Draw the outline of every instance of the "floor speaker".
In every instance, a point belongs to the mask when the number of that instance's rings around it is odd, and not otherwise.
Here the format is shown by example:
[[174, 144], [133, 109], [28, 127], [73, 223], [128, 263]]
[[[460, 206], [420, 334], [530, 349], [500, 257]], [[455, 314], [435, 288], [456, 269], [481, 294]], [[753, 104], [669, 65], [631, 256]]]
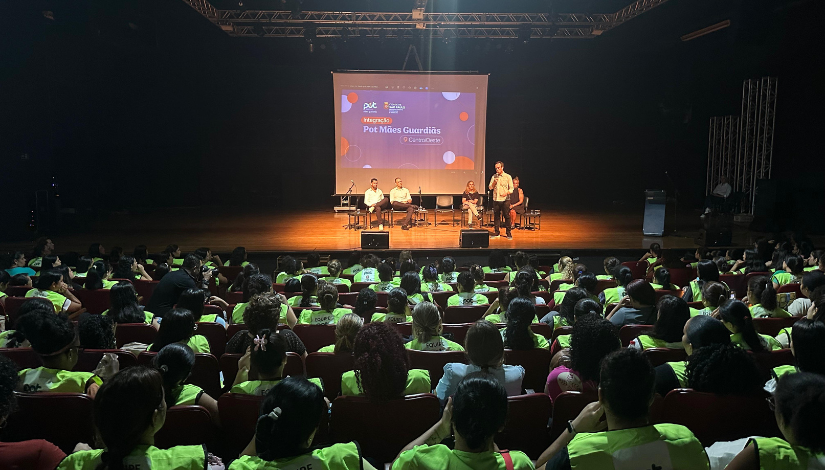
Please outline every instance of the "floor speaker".
[[486, 230], [481, 229], [479, 230], [461, 230], [460, 235], [459, 242], [460, 248], [485, 248], [489, 247], [489, 240], [490, 232]]
[[647, 236], [663, 236], [664, 232], [665, 218], [666, 196], [665, 191], [657, 190], [647, 190], [645, 193], [645, 206], [644, 211], [643, 234]]
[[389, 231], [361, 231], [361, 249], [389, 249]]

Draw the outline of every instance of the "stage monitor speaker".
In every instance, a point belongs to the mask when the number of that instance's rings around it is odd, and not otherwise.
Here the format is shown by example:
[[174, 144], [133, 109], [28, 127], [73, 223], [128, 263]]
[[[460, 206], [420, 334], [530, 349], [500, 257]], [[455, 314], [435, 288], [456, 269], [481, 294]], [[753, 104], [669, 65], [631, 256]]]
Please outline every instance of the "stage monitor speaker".
[[361, 231], [361, 249], [389, 249], [389, 231]]
[[645, 204], [643, 230], [643, 234], [647, 236], [663, 236], [664, 232], [666, 199], [666, 192], [662, 190], [645, 190]]
[[474, 230], [464, 229], [460, 231], [459, 244], [461, 248], [485, 248], [489, 247], [489, 239], [490, 233], [486, 230], [480, 229]]

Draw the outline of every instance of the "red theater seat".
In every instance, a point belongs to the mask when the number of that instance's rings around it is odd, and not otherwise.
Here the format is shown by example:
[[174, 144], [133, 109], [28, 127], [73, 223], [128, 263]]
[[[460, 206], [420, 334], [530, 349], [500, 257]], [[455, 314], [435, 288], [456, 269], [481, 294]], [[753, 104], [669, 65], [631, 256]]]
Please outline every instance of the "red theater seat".
[[3, 441], [13, 442], [34, 439], [44, 439], [54, 444], [66, 453], [71, 453], [78, 442], [93, 443], [95, 438], [95, 428], [93, 420], [93, 399], [86, 394], [48, 393], [29, 394], [14, 392], [17, 399], [16, 409], [8, 418], [3, 434]]
[[489, 307], [489, 305], [472, 305], [470, 306], [449, 306], [444, 309], [443, 323], [455, 324], [462, 323], [471, 323], [481, 319], [483, 315]]
[[321, 348], [335, 343], [335, 335], [336, 325], [313, 325], [297, 324], [293, 329], [296, 335], [301, 339], [309, 353], [318, 351]]
[[553, 405], [548, 395], [540, 393], [508, 397], [508, 413], [504, 429], [495, 437], [495, 442], [501, 449], [517, 449], [526, 453], [532, 460], [536, 460], [547, 447], [551, 444], [548, 424], [552, 415]]
[[521, 386], [526, 390], [531, 389], [538, 392], [543, 391], [549, 372], [549, 367], [552, 357], [549, 350], [537, 348], [527, 350], [505, 350], [505, 364], [512, 365], [521, 365], [525, 370], [525, 375]]
[[423, 369], [429, 371], [431, 385], [434, 390], [443, 375], [443, 369], [446, 363], [459, 363], [468, 364], [466, 353], [462, 351], [428, 351], [408, 350], [408, 354], [410, 359], [410, 368], [417, 369]]
[[324, 394], [328, 399], [333, 400], [341, 393], [341, 377], [343, 373], [354, 369], [354, 359], [352, 354], [345, 354], [323, 353], [314, 352], [309, 354], [305, 360], [306, 373], [309, 378], [321, 378], [324, 387]]
[[211, 416], [207, 409], [201, 406], [193, 405], [186, 406], [174, 406], [167, 409], [166, 418], [163, 426], [155, 435], [154, 439], [156, 448], [166, 449], [180, 445], [208, 445], [213, 443], [216, 432]]

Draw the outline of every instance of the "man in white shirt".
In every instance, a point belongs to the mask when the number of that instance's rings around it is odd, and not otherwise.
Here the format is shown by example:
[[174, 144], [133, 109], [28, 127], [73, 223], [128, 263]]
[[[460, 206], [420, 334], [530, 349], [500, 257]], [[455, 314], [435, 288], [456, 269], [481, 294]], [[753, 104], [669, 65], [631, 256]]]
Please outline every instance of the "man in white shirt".
[[403, 187], [403, 183], [400, 178], [396, 178], [395, 181], [396, 187], [390, 191], [390, 202], [393, 210], [402, 211], [406, 211], [406, 217], [403, 222], [402, 227], [403, 230], [408, 230], [410, 226], [412, 217], [414, 212], [417, 208], [417, 206], [411, 204], [412, 200], [408, 189]]
[[500, 235], [500, 223], [501, 215], [503, 215], [505, 220], [506, 233], [507, 239], [512, 240], [511, 225], [511, 221], [509, 212], [510, 206], [509, 202], [510, 196], [514, 192], [514, 187], [512, 179], [510, 175], [503, 172], [503, 162], [497, 161], [495, 165], [495, 172], [490, 181], [489, 189], [493, 191], [493, 205], [495, 234], [490, 238], [498, 238]]
[[731, 193], [732, 189], [725, 176], [721, 176], [720, 182], [706, 199], [705, 204], [705, 213], [711, 212], [711, 208], [715, 206], [720, 206], [724, 205]]
[[377, 178], [372, 178], [370, 182], [371, 186], [365, 193], [364, 199], [364, 203], [370, 213], [375, 212], [379, 225], [379, 230], [383, 230], [383, 220], [381, 211], [389, 208], [389, 202], [385, 197], [382, 191], [378, 187], [378, 182]]

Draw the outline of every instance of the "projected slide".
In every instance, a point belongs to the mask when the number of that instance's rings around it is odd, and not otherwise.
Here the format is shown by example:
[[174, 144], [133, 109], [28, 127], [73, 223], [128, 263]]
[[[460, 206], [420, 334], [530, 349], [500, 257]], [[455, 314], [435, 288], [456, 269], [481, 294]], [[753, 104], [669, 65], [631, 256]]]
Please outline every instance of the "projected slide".
[[411, 193], [434, 194], [461, 194], [468, 180], [483, 181], [484, 164], [487, 76], [470, 74], [386, 73], [346, 72], [333, 74], [335, 94], [336, 169], [336, 194], [343, 194], [355, 183], [354, 191], [361, 193], [368, 188], [370, 178], [379, 178], [379, 186], [386, 193], [392, 188], [394, 179], [400, 176]]
[[399, 91], [344, 90], [342, 97], [342, 166], [352, 168], [402, 168], [438, 170], [447, 168], [464, 169], [474, 169], [475, 93]]

